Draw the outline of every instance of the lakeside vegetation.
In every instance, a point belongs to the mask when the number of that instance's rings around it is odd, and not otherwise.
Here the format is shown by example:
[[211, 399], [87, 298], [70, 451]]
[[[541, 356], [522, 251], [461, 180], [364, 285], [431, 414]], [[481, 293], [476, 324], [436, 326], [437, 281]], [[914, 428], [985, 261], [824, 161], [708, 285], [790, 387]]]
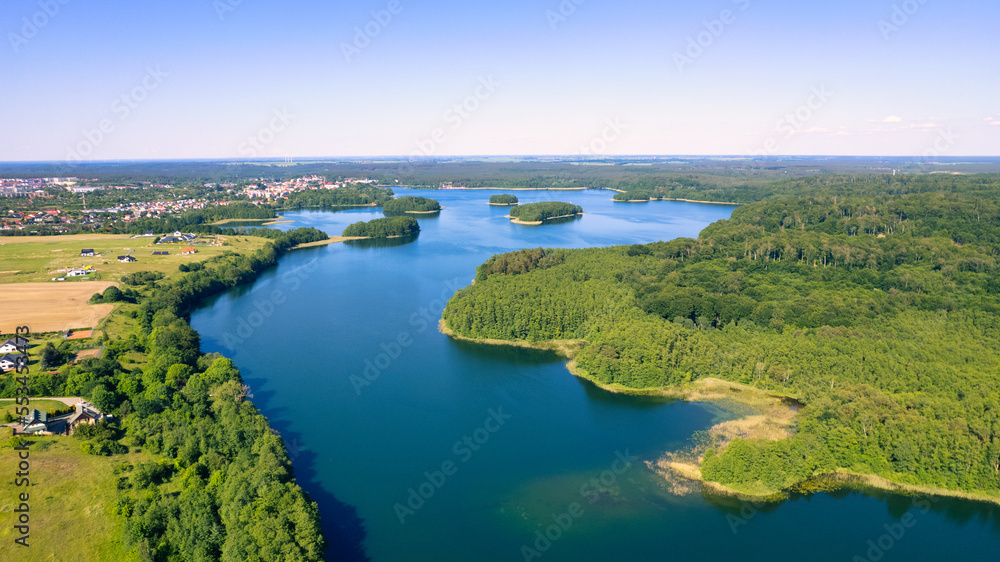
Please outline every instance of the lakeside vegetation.
[[634, 202], [643, 201], [658, 200], [663, 197], [662, 191], [638, 190], [630, 190], [616, 193], [615, 194], [612, 199], [617, 202]]
[[740, 196], [764, 199], [737, 209], [731, 219], [711, 224], [698, 238], [612, 248], [576, 250], [536, 249], [495, 256], [477, 270], [477, 283], [456, 293], [443, 313], [447, 326], [460, 336], [515, 341], [586, 340], [574, 356], [576, 372], [604, 385], [640, 390], [683, 387], [714, 376], [803, 402], [791, 437], [779, 439], [714, 438], [703, 446], [702, 477], [746, 493], [763, 494], [780, 491], [815, 474], [836, 471], [876, 475], [896, 483], [931, 486], [1000, 499], [1000, 384], [994, 375], [1000, 360], [1000, 263], [1000, 176], [824, 177], [785, 181]]
[[278, 207], [284, 210], [296, 210], [304, 208], [329, 208], [355, 206], [380, 206], [394, 197], [392, 189], [366, 185], [367, 186], [347, 186], [335, 189], [322, 189], [308, 190], [294, 193], [285, 198], [278, 201]]
[[575, 216], [584, 212], [581, 206], [563, 202], [540, 202], [520, 205], [511, 209], [509, 214], [512, 218], [524, 223], [538, 223], [555, 218]]
[[499, 206], [506, 205], [510, 206], [517, 205], [519, 201], [517, 197], [513, 195], [509, 194], [501, 194], [497, 195], [492, 195], [489, 200], [490, 204]]
[[397, 216], [395, 217], [378, 218], [366, 222], [362, 221], [351, 224], [343, 231], [342, 236], [355, 238], [380, 238], [401, 237], [415, 235], [421, 231], [417, 220], [408, 216]]
[[[250, 401], [239, 373], [230, 360], [216, 354], [202, 355], [199, 336], [185, 318], [202, 299], [250, 281], [276, 263], [280, 256], [297, 245], [326, 239], [326, 234], [313, 228], [285, 232], [269, 231], [267, 244], [249, 254], [227, 253], [210, 257], [200, 266], [166, 281], [155, 274], [136, 277], [148, 283], [125, 294], [139, 303], [120, 302], [105, 328], [103, 357], [84, 360], [51, 373], [32, 374], [33, 396], [83, 396], [103, 412], [114, 414], [116, 421], [80, 428], [69, 443], [85, 453], [109, 460], [102, 473], [113, 473], [113, 486], [102, 492], [102, 510], [91, 515], [95, 522], [111, 519], [130, 558], [141, 560], [322, 560], [325, 542], [320, 532], [318, 509], [296, 482], [284, 443]], [[14, 397], [17, 385], [13, 375], [0, 377], [0, 397]], [[44, 438], [26, 437], [33, 445], [32, 459], [45, 459]], [[109, 557], [112, 552], [104, 544], [94, 547]], [[142, 451], [141, 460], [130, 456]]]
[[430, 213], [440, 211], [441, 207], [439, 202], [433, 199], [411, 196], [405, 196], [384, 202], [382, 205], [383, 212], [387, 215], [409, 213]]

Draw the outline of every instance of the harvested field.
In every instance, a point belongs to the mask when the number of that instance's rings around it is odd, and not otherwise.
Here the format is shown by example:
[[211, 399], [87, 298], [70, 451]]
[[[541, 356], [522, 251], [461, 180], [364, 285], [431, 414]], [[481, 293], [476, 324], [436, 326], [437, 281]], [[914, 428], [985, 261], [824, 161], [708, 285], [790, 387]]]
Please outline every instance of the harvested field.
[[30, 283], [5, 284], [0, 295], [0, 333], [14, 333], [17, 326], [28, 326], [32, 333], [64, 331], [83, 326], [95, 326], [114, 309], [112, 304], [87, 305], [89, 299], [95, 292], [103, 292], [106, 288], [118, 284], [110, 282], [88, 281], [90, 282], [52, 284]]

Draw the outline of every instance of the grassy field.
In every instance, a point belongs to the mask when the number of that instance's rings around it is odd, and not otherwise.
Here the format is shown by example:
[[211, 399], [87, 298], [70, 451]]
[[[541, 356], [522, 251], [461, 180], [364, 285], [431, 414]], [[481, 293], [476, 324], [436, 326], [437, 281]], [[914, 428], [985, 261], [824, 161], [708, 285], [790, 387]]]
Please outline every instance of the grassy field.
[[[6, 473], [0, 486], [0, 559], [21, 561], [64, 560], [71, 559], [129, 561], [139, 559], [118, 543], [122, 532], [112, 512], [117, 494], [117, 477], [113, 471], [114, 466], [124, 462], [148, 461], [152, 458], [144, 453], [132, 453], [110, 457], [87, 455], [80, 450], [78, 440], [68, 437], [40, 437], [35, 439], [30, 451], [29, 486], [15, 487], [13, 478], [18, 466], [17, 452], [9, 447], [0, 448], [0, 468]], [[14, 544], [18, 531], [13, 529], [17, 495], [26, 491], [29, 495], [30, 519], [29, 549]]]
[[[200, 261], [227, 251], [250, 252], [260, 248], [266, 243], [266, 239], [247, 237], [217, 237], [227, 246], [214, 246], [216, 237], [197, 238], [193, 243], [156, 245], [152, 237], [131, 238], [127, 235], [111, 235], [92, 234], [82, 235], [35, 237], [0, 237], [0, 283], [51, 282], [52, 278], [63, 277], [66, 269], [91, 267], [96, 271], [84, 277], [68, 278], [59, 284], [85, 283], [92, 280], [117, 281], [125, 274], [141, 271], [157, 271], [169, 276], [177, 275], [179, 264]], [[116, 258], [130, 251], [137, 261], [130, 263], [119, 263]], [[92, 257], [80, 257], [80, 251], [85, 248], [95, 250], [99, 255]], [[183, 256], [180, 251], [188, 245], [199, 250], [196, 254]], [[169, 251], [169, 256], [152, 256], [152, 251]]]
[[[49, 400], [31, 400], [27, 408], [46, 412], [59, 410], [63, 410], [70, 407], [61, 401]], [[23, 407], [16, 404], [15, 399], [0, 399], [0, 419], [1, 421], [5, 413], [9, 413], [16, 418], [19, 417], [16, 411], [17, 408]], [[9, 437], [5, 432], [0, 438], [5, 439]]]

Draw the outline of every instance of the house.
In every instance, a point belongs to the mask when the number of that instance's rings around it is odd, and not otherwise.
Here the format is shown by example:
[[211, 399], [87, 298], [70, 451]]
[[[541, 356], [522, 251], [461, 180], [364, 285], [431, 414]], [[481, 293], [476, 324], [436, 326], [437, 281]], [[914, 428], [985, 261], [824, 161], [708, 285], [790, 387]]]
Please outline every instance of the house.
[[70, 269], [67, 273], [66, 277], [73, 277], [84, 276], [88, 274], [89, 272], [83, 269]]
[[95, 408], [92, 404], [85, 402], [75, 404], [73, 413], [53, 417], [49, 417], [47, 413], [36, 410], [32, 410], [29, 415], [22, 418], [22, 424], [19, 433], [28, 433], [40, 435], [71, 435], [76, 427], [82, 424], [92, 425], [102, 421], [110, 419], [114, 416], [104, 414]]
[[75, 405], [75, 412], [66, 418], [66, 429], [68, 434], [72, 434], [73, 430], [79, 425], [84, 424], [92, 425], [99, 422], [113, 417], [110, 415], [106, 415], [96, 409], [92, 404], [85, 402], [80, 402]]
[[22, 353], [9, 353], [0, 357], [0, 371], [8, 371], [13, 370], [19, 366], [23, 366], [27, 365], [28, 359], [27, 355]]
[[125, 255], [123, 256], [118, 256], [118, 261], [124, 263], [132, 262], [136, 262], [138, 260], [133, 256], [129, 255]]
[[49, 423], [47, 413], [33, 409], [29, 414], [22, 419], [22, 425], [20, 433], [43, 434], [52, 434], [49, 430]]
[[159, 244], [175, 243], [179, 241], [179, 239], [174, 237], [163, 237], [156, 243]]
[[14, 353], [27, 348], [29, 342], [24, 338], [16, 337], [6, 340], [0, 347], [0, 354]]
[[197, 253], [196, 249], [192, 247], [187, 247], [183, 248], [182, 253], [184, 255], [188, 255]]
[[96, 255], [94, 250], [92, 249], [82, 249], [80, 255], [82, 257], [92, 257]]

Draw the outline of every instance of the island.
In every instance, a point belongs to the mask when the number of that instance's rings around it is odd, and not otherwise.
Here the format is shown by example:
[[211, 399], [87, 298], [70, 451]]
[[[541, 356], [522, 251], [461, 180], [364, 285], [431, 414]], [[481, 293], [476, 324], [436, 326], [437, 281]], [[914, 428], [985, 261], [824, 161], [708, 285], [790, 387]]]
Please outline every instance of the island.
[[411, 217], [403, 216], [379, 218], [366, 222], [362, 221], [351, 224], [343, 231], [342, 236], [346, 238], [391, 238], [415, 235], [419, 233], [420, 228], [417, 220]]
[[541, 202], [522, 205], [512, 208], [508, 216], [515, 224], [532, 225], [541, 225], [546, 221], [554, 219], [574, 217], [583, 213], [583, 209], [578, 205], [562, 202]]
[[517, 197], [513, 195], [508, 194], [492, 195], [489, 200], [489, 204], [495, 206], [516, 206], [519, 202]]
[[386, 201], [382, 205], [383, 212], [388, 216], [395, 214], [409, 213], [412, 214], [432, 214], [440, 211], [442, 207], [438, 201], [422, 197], [406, 196]]
[[646, 190], [631, 190], [616, 193], [613, 197], [613, 201], [618, 202], [647, 202], [651, 200], [658, 200], [664, 197], [662, 192], [654, 192]]

